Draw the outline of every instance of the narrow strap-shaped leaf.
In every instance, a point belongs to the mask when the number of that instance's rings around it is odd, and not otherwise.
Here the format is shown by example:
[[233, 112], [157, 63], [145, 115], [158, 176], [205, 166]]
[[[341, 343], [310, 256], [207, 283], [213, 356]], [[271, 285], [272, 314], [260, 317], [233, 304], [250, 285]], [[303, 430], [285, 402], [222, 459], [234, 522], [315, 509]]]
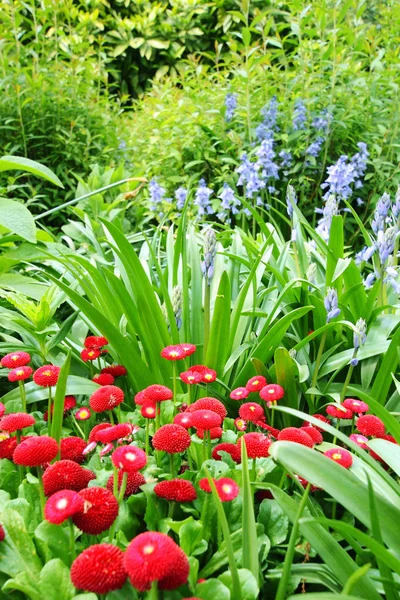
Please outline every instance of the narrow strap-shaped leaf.
[[243, 555], [242, 566], [252, 572], [257, 582], [259, 579], [259, 568], [256, 523], [254, 513], [254, 504], [253, 493], [251, 489], [248, 465], [248, 461], [246, 445], [242, 437], [241, 450], [242, 474], [243, 504], [242, 509]]
[[[54, 399], [54, 411], [51, 422], [51, 430], [50, 435], [56, 440], [58, 444], [60, 443], [64, 411], [64, 405], [67, 387], [67, 383], [71, 362], [71, 350], [69, 350], [66, 358], [61, 368], [58, 379]], [[58, 456], [59, 458], [60, 451], [59, 450]]]

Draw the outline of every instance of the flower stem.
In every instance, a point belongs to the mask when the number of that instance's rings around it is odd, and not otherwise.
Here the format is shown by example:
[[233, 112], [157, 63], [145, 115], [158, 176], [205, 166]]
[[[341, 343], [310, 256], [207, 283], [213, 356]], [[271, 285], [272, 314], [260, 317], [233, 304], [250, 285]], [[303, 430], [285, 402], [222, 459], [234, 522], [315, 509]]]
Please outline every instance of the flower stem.
[[176, 503], [175, 501], [171, 501], [169, 505], [168, 514], [168, 518], [173, 519], [173, 516]]
[[340, 396], [340, 403], [342, 403], [345, 397], [347, 388], [351, 380], [352, 375], [354, 368], [352, 365], [350, 365]]
[[26, 412], [26, 393], [25, 386], [23, 382], [24, 381], [19, 380], [19, 384], [20, 394], [22, 406], [22, 412]]
[[48, 391], [48, 431], [50, 436], [51, 434], [51, 427], [52, 417], [51, 413], [52, 397], [51, 386], [49, 386]]
[[69, 548], [71, 559], [71, 565], [74, 560], [75, 560], [76, 556], [75, 538], [74, 525], [71, 518], [68, 519], [69, 527], [69, 544], [70, 544]]
[[155, 431], [157, 431], [159, 429], [160, 425], [160, 402], [156, 402], [156, 406], [155, 425]]
[[[325, 332], [322, 336], [317, 355], [312, 379], [311, 386], [313, 388], [315, 388], [317, 383], [319, 369], [322, 357], [327, 336], [327, 332]], [[311, 395], [311, 401], [313, 405], [314, 403], [315, 395], [313, 392]]]
[[204, 308], [204, 334], [203, 357], [203, 363], [205, 363], [206, 359], [210, 330], [210, 283], [206, 276], [205, 283]]
[[176, 412], [177, 390], [177, 368], [176, 361], [172, 361], [173, 363], [173, 395], [174, 411], [174, 415]]
[[114, 420], [113, 411], [111, 410], [107, 411], [109, 412], [109, 415], [111, 424], [114, 424]]
[[113, 467], [113, 494], [118, 501], [118, 494], [119, 496], [118, 487], [118, 475], [119, 475], [117, 467], [114, 464]]
[[157, 581], [153, 581], [152, 584], [151, 589], [148, 594], [148, 600], [159, 600], [158, 586]]
[[121, 486], [118, 497], [118, 500], [119, 504], [121, 503], [124, 497], [127, 486], [128, 473], [126, 471], [123, 475]]
[[174, 476], [174, 468], [175, 470], [174, 463], [174, 456], [173, 454], [169, 454], [170, 468], [171, 477], [173, 478]]
[[149, 436], [150, 420], [148, 419], [146, 419], [145, 434], [145, 451], [147, 456], [149, 456], [150, 449], [149, 444]]
[[42, 517], [44, 519], [45, 496], [44, 491], [42, 476], [42, 469], [39, 465], [36, 469], [37, 473], [38, 481], [39, 496], [41, 509]]

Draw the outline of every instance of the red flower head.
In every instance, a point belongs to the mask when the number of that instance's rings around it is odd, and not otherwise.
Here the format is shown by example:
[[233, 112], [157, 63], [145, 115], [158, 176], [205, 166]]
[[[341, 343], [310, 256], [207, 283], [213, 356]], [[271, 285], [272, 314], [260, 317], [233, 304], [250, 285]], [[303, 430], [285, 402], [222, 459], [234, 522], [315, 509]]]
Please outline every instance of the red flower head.
[[82, 438], [75, 436], [63, 438], [60, 441], [60, 454], [61, 460], [70, 460], [77, 463], [82, 463], [86, 456], [82, 453], [86, 447], [86, 442]]
[[94, 382], [101, 386], [109, 385], [113, 385], [115, 380], [115, 379], [111, 374], [107, 373], [101, 373], [96, 375], [95, 375], [92, 380]]
[[150, 402], [145, 393], [145, 390], [142, 390], [135, 395], [134, 400], [136, 404], [136, 405], [141, 406], [146, 402]]
[[101, 371], [102, 374], [106, 373], [107, 374], [111, 374], [114, 378], [127, 375], [127, 370], [124, 366], [120, 365], [109, 365], [111, 366], [104, 367]]
[[29, 414], [25, 413], [12, 413], [1, 418], [0, 424], [0, 430], [5, 431], [10, 433], [15, 432], [31, 426], [36, 422], [33, 416]]
[[11, 461], [13, 458], [13, 454], [17, 445], [18, 442], [16, 436], [13, 436], [0, 441], [0, 459], [7, 459]]
[[2, 525], [0, 523], [0, 542], [4, 541], [5, 537], [5, 531]]
[[[223, 429], [220, 427], [214, 427], [209, 430], [206, 430], [209, 432], [211, 441], [212, 440], [219, 439], [222, 437], [223, 433]], [[196, 434], [200, 439], [204, 439], [204, 430], [200, 429], [196, 429]]]
[[[211, 493], [211, 489], [210, 484], [208, 478], [201, 478], [198, 483], [201, 490], [207, 493]], [[213, 477], [214, 485], [216, 481]]]
[[203, 365], [193, 365], [190, 370], [198, 373], [202, 375], [202, 380], [200, 380], [204, 383], [210, 383], [216, 380], [217, 376], [217, 375], [216, 371], [207, 367]]
[[[132, 471], [127, 474], [127, 482], [126, 489], [124, 494], [124, 498], [126, 498], [141, 491], [139, 487], [146, 483], [144, 476], [140, 472], [136, 471]], [[114, 476], [115, 475], [111, 475], [108, 480], [106, 488], [113, 493]], [[118, 473], [118, 491], [122, 490], [121, 489], [124, 472], [121, 469]]]
[[79, 494], [83, 499], [85, 503], [85, 507], [83, 513], [75, 514], [72, 518], [74, 523], [82, 532], [90, 534], [97, 535], [108, 529], [114, 522], [118, 515], [118, 503], [114, 496], [109, 490], [98, 487], [92, 487], [81, 490]]
[[243, 419], [255, 423], [260, 420], [266, 417], [265, 416], [264, 410], [259, 404], [252, 402], [248, 402], [241, 405], [239, 409], [239, 416]]
[[24, 366], [28, 364], [31, 360], [31, 356], [27, 353], [23, 351], [13, 352], [8, 354], [1, 359], [1, 366], [7, 368], [12, 369]]
[[191, 445], [191, 439], [189, 434], [184, 427], [174, 424], [168, 424], [161, 427], [155, 434], [152, 439], [153, 447], [157, 450], [162, 450], [170, 454], [180, 453], [185, 451]]
[[277, 439], [280, 432], [281, 431], [267, 424], [264, 420], [261, 420], [256, 422], [256, 426], [261, 428], [267, 431], [276, 439]]
[[343, 405], [345, 408], [351, 410], [353, 413], [358, 414], [364, 413], [368, 411], [369, 410], [369, 406], [364, 402], [360, 401], [361, 400], [350, 398], [348, 398], [344, 400]]
[[140, 471], [147, 463], [147, 457], [145, 452], [141, 449], [132, 445], [130, 446], [122, 446], [113, 451], [111, 458], [113, 463], [118, 469], [124, 472]]
[[237, 445], [240, 452], [241, 450], [241, 441], [243, 438], [245, 445], [246, 443], [247, 454], [249, 458], [254, 458], [269, 457], [269, 448], [271, 444], [270, 439], [261, 433], [247, 433], [241, 438], [237, 439]]
[[332, 404], [327, 406], [326, 411], [329, 415], [339, 419], [352, 419], [353, 415], [353, 411], [350, 410], [345, 407], [341, 404], [341, 405]]
[[187, 412], [182, 412], [184, 413], [178, 413], [174, 418], [173, 423], [181, 426], [185, 428], [185, 429], [189, 429], [192, 425], [191, 418], [191, 414]]
[[[76, 400], [74, 396], [66, 396], [64, 400], [64, 409], [63, 411], [64, 415], [70, 410], [76, 406]], [[48, 421], [48, 411], [46, 411], [43, 417], [46, 422]], [[52, 403], [51, 406], [51, 415], [55, 414], [54, 413], [54, 403]]]
[[89, 408], [85, 407], [82, 407], [76, 411], [75, 414], [75, 418], [78, 420], [86, 420], [90, 418], [92, 413], [91, 412]]
[[[305, 479], [298, 475], [293, 475], [303, 488], [306, 488], [309, 482]], [[319, 490], [321, 489], [323, 489], [316, 486], [311, 485], [310, 488], [310, 492], [314, 492]]]
[[261, 391], [263, 387], [267, 386], [266, 378], [260, 375], [256, 376], [255, 376], [248, 380], [246, 387], [249, 393], [254, 392]]
[[267, 403], [271, 402], [275, 402], [283, 398], [284, 394], [284, 389], [280, 385], [276, 384], [268, 384], [262, 388], [260, 392], [260, 398], [267, 402]]
[[32, 376], [33, 370], [31, 367], [27, 366], [22, 366], [11, 370], [8, 374], [8, 380], [11, 382], [22, 381], [26, 380]]
[[102, 430], [105, 429], [113, 427], [114, 426], [110, 423], [101, 423], [92, 428], [92, 429], [89, 435], [88, 441], [89, 443], [96, 442], [97, 440], [97, 433]]
[[191, 413], [192, 426], [196, 428], [209, 431], [208, 430], [212, 429], [221, 425], [222, 419], [220, 415], [214, 411], [210, 410], [202, 409], [204, 410], [196, 410]]
[[219, 452], [227, 452], [236, 463], [240, 463], [241, 457], [240, 451], [236, 445], [232, 443], [220, 443], [215, 446], [212, 451], [212, 458], [215, 460], [223, 460]]
[[144, 392], [146, 399], [154, 403], [168, 400], [172, 399], [173, 395], [172, 390], [171, 390], [165, 386], [156, 384], [148, 387], [144, 390]]
[[99, 349], [95, 348], [91, 348], [87, 349], [86, 348], [81, 351], [80, 355], [83, 361], [87, 362], [89, 361], [93, 361], [100, 357], [101, 356], [101, 352]]
[[165, 347], [161, 352], [161, 356], [166, 359], [172, 361], [181, 360], [185, 358], [187, 356], [185, 351], [182, 345], [172, 345]]
[[144, 591], [149, 590], [153, 581], [158, 581], [158, 587], [161, 589], [173, 589], [186, 583], [189, 573], [189, 564], [186, 556], [176, 543], [166, 534], [154, 532], [147, 532], [139, 535], [131, 541], [126, 551], [124, 559], [124, 565], [132, 583], [133, 587], [140, 591]]
[[171, 479], [173, 480], [158, 482], [154, 488], [154, 492], [158, 497], [163, 498], [169, 501], [174, 501], [182, 503], [191, 502], [197, 498], [197, 494], [193, 485], [190, 481], [181, 479]]
[[[328, 418], [321, 414], [316, 413], [311, 416], [316, 419], [317, 419], [322, 422], [328, 424], [330, 424], [330, 420]], [[303, 421], [303, 426], [307, 427], [311, 426], [317, 429], [323, 433], [324, 429], [308, 421]]]
[[91, 546], [83, 551], [74, 561], [71, 568], [71, 581], [76, 588], [97, 594], [105, 595], [109, 592], [122, 588], [127, 578], [127, 574], [123, 564], [124, 555], [121, 549], [112, 544], [101, 543]]
[[194, 344], [186, 343], [181, 343], [183, 344], [179, 344], [184, 351], [185, 353], [185, 357], [187, 357], [191, 355], [196, 351], [196, 347]]
[[0, 402], [0, 418], [3, 417], [3, 416], [5, 412], [6, 408], [4, 404]]
[[108, 345], [108, 341], [105, 337], [101, 336], [90, 336], [85, 339], [84, 344], [85, 348], [94, 348], [99, 349], [106, 345]]
[[95, 474], [90, 470], [83, 467], [71, 460], [63, 459], [49, 466], [43, 474], [43, 482], [45, 495], [50, 496], [59, 491], [67, 489], [77, 492], [87, 487], [88, 482], [96, 478]]
[[73, 515], [84, 510], [84, 500], [75, 491], [69, 490], [62, 490], [54, 494], [47, 500], [44, 511], [45, 519], [51, 523], [56, 524], [60, 524]]
[[242, 419], [238, 418], [237, 417], [234, 421], [235, 426], [238, 430], [239, 431], [245, 431], [247, 427], [247, 422]]
[[58, 444], [54, 439], [48, 436], [41, 436], [39, 437], [28, 437], [16, 447], [13, 456], [13, 461], [19, 465], [31, 467], [39, 466], [52, 461], [58, 455]]
[[341, 448], [333, 448], [324, 452], [324, 455], [333, 460], [339, 464], [347, 469], [351, 467], [353, 461], [352, 456], [348, 451]]
[[239, 487], [233, 479], [229, 478], [222, 478], [214, 482], [219, 496], [222, 502], [231, 501], [237, 497], [239, 493]]
[[247, 398], [250, 392], [249, 391], [246, 387], [239, 387], [233, 390], [232, 390], [230, 394], [230, 398], [234, 400], [241, 400]]
[[[149, 402], [147, 404], [147, 402], [141, 406], [141, 414], [144, 418], [151, 419], [155, 419], [156, 417], [156, 407], [153, 403]], [[160, 409], [159, 412], [160, 414]]]
[[360, 434], [352, 434], [348, 437], [361, 448], [364, 449], [368, 449], [368, 445], [367, 444], [369, 440], [368, 439], [368, 438]]
[[289, 427], [284, 429], [279, 433], [278, 438], [279, 441], [288, 441], [297, 443], [311, 448], [314, 446], [314, 442], [310, 435], [302, 429], [297, 428], [293, 427]]
[[314, 427], [310, 426], [308, 427], [301, 427], [301, 430], [305, 431], [311, 438], [313, 440], [314, 444], [321, 444], [323, 441], [323, 437], [320, 431], [319, 431]]
[[44, 365], [35, 371], [33, 375], [33, 379], [36, 384], [42, 387], [50, 387], [56, 385], [59, 375], [60, 367], [53, 365]]
[[383, 422], [377, 417], [372, 415], [365, 415], [358, 418], [356, 425], [357, 430], [361, 433], [367, 436], [382, 438], [385, 434], [385, 426]]
[[199, 410], [210, 410], [220, 415], [221, 419], [224, 419], [227, 415], [227, 411], [223, 403], [218, 400], [214, 398], [209, 397], [205, 397], [198, 400], [188, 407], [187, 412], [192, 413]]
[[203, 376], [201, 373], [195, 371], [189, 370], [181, 373], [180, 374], [180, 379], [185, 383], [190, 385], [197, 384], [201, 382], [202, 382]]
[[110, 385], [112, 386], [104, 386], [96, 390], [91, 396], [89, 400], [90, 407], [96, 412], [100, 413], [105, 411], [114, 409], [124, 401], [124, 394], [122, 390], [118, 387]]
[[99, 430], [96, 434], [94, 441], [103, 443], [107, 444], [126, 437], [131, 434], [132, 430], [132, 426], [127, 423], [122, 423], [110, 427]]

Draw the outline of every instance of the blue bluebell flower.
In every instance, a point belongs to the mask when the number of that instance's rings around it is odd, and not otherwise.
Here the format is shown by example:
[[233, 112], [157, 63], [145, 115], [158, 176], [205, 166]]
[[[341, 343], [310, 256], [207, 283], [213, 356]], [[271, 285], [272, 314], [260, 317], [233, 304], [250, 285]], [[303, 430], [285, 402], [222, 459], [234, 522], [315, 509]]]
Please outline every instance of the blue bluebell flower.
[[321, 212], [322, 216], [319, 220], [316, 228], [316, 232], [327, 242], [329, 238], [331, 226], [333, 216], [339, 214], [339, 208], [338, 203], [334, 195], [329, 195], [325, 202], [323, 209], [316, 209], [316, 212]]
[[310, 144], [305, 153], [307, 156], [318, 157], [319, 154], [324, 143], [324, 138], [320, 136], [315, 141]]
[[194, 200], [194, 205], [198, 207], [198, 215], [202, 216], [206, 214], [213, 214], [213, 209], [210, 201], [210, 197], [214, 191], [210, 188], [208, 188], [204, 179], [199, 180], [199, 186], [196, 192]]
[[225, 118], [226, 122], [230, 122], [234, 116], [235, 111], [237, 107], [237, 98], [238, 94], [234, 93], [228, 93], [225, 98], [225, 103], [226, 109]]
[[355, 349], [358, 350], [360, 346], [364, 345], [366, 341], [366, 337], [367, 325], [365, 320], [361, 318], [359, 319], [358, 319], [355, 325], [356, 331], [354, 331], [353, 336], [353, 344]]
[[274, 143], [272, 139], [266, 139], [262, 141], [260, 146], [256, 152], [257, 160], [256, 165], [262, 179], [267, 181], [270, 179], [279, 179], [279, 175], [278, 173], [279, 169], [278, 165], [274, 161], [275, 156], [275, 152], [273, 149], [273, 145]]
[[221, 210], [217, 214], [218, 218], [222, 220], [229, 216], [239, 214], [240, 201], [235, 195], [234, 190], [225, 182], [222, 190], [218, 197], [221, 201]]
[[398, 232], [395, 227], [388, 227], [385, 231], [379, 230], [377, 236], [377, 248], [379, 253], [379, 257], [381, 265], [385, 265], [389, 257], [393, 254], [395, 246], [395, 242], [398, 235]]
[[328, 176], [325, 182], [320, 187], [327, 192], [323, 196], [325, 200], [330, 194], [334, 194], [339, 200], [350, 198], [353, 192], [351, 185], [353, 184], [356, 189], [362, 187], [362, 178], [365, 172], [367, 164], [368, 152], [365, 144], [361, 141], [358, 145], [359, 151], [350, 159], [345, 155], [340, 156], [336, 164], [332, 165], [327, 168]]
[[365, 173], [367, 166], [367, 162], [369, 155], [369, 153], [367, 149], [367, 145], [363, 142], [359, 142], [357, 145], [360, 151], [354, 155], [351, 159], [351, 164], [354, 170], [354, 181], [355, 189], [358, 189], [362, 187], [362, 179]]
[[307, 117], [307, 110], [303, 100], [298, 98], [295, 102], [293, 117], [293, 128], [295, 131], [302, 130], [306, 129]]
[[150, 203], [150, 209], [155, 212], [159, 210], [162, 203], [165, 198], [166, 192], [165, 188], [158, 184], [155, 178], [152, 178], [149, 183]]
[[332, 116], [328, 111], [327, 109], [323, 109], [319, 115], [313, 119], [311, 125], [315, 130], [320, 131], [326, 133], [329, 127], [332, 117]]
[[399, 186], [396, 193], [395, 198], [395, 200], [392, 206], [392, 212], [395, 219], [398, 220], [400, 216], [400, 186]]
[[292, 166], [293, 162], [293, 156], [291, 152], [287, 150], [282, 150], [279, 152], [279, 156], [281, 160], [281, 167], [284, 168], [289, 168]]
[[373, 219], [371, 225], [373, 232], [377, 235], [379, 231], [383, 231], [386, 225], [391, 207], [391, 200], [389, 194], [385, 192], [378, 201], [375, 209]]
[[204, 238], [204, 259], [201, 264], [201, 268], [203, 275], [206, 280], [207, 285], [210, 285], [214, 272], [214, 267], [216, 252], [216, 235], [213, 229], [210, 228], [206, 230]]
[[176, 189], [175, 194], [175, 198], [177, 202], [175, 207], [179, 210], [182, 210], [185, 204], [188, 192], [187, 188], [180, 187]]
[[290, 183], [287, 187], [286, 195], [287, 213], [291, 218], [293, 215], [293, 205], [297, 205], [297, 201], [298, 203], [296, 192], [294, 188]]
[[253, 198], [253, 194], [258, 194], [258, 192], [266, 186], [266, 182], [261, 179], [258, 172], [259, 165], [250, 161], [248, 158], [246, 153], [244, 153], [241, 158], [241, 164], [236, 169], [236, 171], [239, 175], [237, 185], [245, 188], [247, 198]]
[[324, 304], [327, 314], [326, 323], [328, 323], [335, 318], [340, 314], [341, 310], [338, 306], [338, 295], [336, 289], [331, 287], [327, 289], [327, 293], [324, 299]]
[[278, 108], [278, 102], [276, 96], [273, 96], [269, 102], [261, 111], [263, 117], [263, 121], [258, 126], [256, 129], [256, 136], [260, 142], [261, 141], [273, 138], [274, 132], [279, 131], [279, 127], [277, 126]]
[[374, 273], [371, 273], [364, 279], [363, 284], [366, 289], [371, 289], [373, 286], [375, 282], [376, 277]]

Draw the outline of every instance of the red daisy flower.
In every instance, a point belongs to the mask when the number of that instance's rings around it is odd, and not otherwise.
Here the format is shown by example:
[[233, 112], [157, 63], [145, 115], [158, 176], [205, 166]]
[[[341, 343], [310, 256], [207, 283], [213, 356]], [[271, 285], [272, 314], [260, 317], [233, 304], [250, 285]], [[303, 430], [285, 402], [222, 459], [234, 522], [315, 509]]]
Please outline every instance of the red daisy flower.
[[[322, 422], [328, 424], [330, 424], [330, 420], [328, 418], [321, 414], [316, 413], [311, 416], [316, 419], [317, 419]], [[317, 429], [323, 433], [324, 429], [308, 421], [303, 421], [303, 426], [307, 427], [311, 426]]]
[[327, 406], [326, 411], [329, 415], [339, 419], [352, 419], [353, 415], [353, 411], [348, 409], [342, 405], [337, 405], [333, 404]]
[[185, 383], [190, 385], [197, 384], [201, 382], [202, 382], [203, 376], [201, 373], [195, 371], [189, 370], [181, 373], [180, 374], [180, 379]]
[[175, 586], [178, 581], [178, 587], [186, 582], [189, 572], [189, 565], [187, 559], [182, 551], [176, 543], [166, 534], [154, 532], [147, 532], [139, 535], [131, 541], [126, 551], [124, 559], [124, 566], [127, 571], [133, 587], [140, 591], [144, 591], [149, 590], [153, 581], [158, 581], [160, 589], [172, 589], [169, 584]]
[[[207, 493], [211, 493], [211, 489], [210, 484], [208, 478], [203, 478], [198, 481], [198, 484], [201, 490]], [[214, 484], [216, 480], [213, 478]]]
[[144, 394], [147, 400], [154, 403], [169, 400], [173, 398], [173, 393], [170, 389], [165, 386], [156, 384], [148, 387], [144, 390]]
[[224, 419], [227, 415], [227, 411], [223, 403], [216, 399], [211, 397], [205, 397], [198, 400], [188, 407], [187, 412], [192, 413], [199, 410], [210, 410], [220, 415], [221, 419]]
[[60, 524], [73, 515], [84, 510], [84, 500], [75, 491], [69, 490], [62, 490], [52, 495], [46, 502], [44, 513], [45, 519], [51, 523], [56, 524]]
[[[214, 427], [209, 430], [207, 430], [210, 436], [211, 441], [212, 440], [219, 439], [222, 437], [223, 433], [223, 429], [220, 427]], [[200, 439], [204, 439], [204, 430], [200, 429], [196, 429], [196, 434]]]
[[[144, 418], [151, 419], [155, 419], [156, 417], [156, 406], [152, 405], [154, 404], [150, 402], [146, 403], [141, 406], [141, 414]], [[158, 411], [159, 415], [160, 413], [160, 408]]]
[[113, 385], [115, 380], [115, 379], [111, 374], [107, 373], [101, 373], [96, 375], [95, 375], [92, 380], [94, 382], [101, 386], [109, 385]]
[[134, 396], [135, 405], [141, 406], [146, 402], [150, 402], [145, 393], [145, 390], [143, 390], [139, 392]]
[[11, 382], [22, 381], [26, 380], [32, 376], [33, 370], [30, 366], [22, 366], [11, 370], [8, 374], [8, 380]]
[[220, 426], [222, 421], [221, 416], [217, 413], [211, 410], [202, 409], [204, 410], [196, 410], [191, 413], [192, 426], [199, 429], [204, 430], [209, 430], [216, 427]]
[[35, 371], [33, 375], [33, 379], [36, 384], [42, 387], [50, 387], [56, 385], [59, 375], [60, 371], [60, 367], [53, 365], [44, 365]]
[[234, 424], [238, 431], [245, 431], [247, 427], [247, 422], [242, 419], [238, 418], [237, 417], [234, 421]]
[[117, 500], [109, 490], [98, 487], [92, 487], [81, 490], [79, 494], [83, 499], [85, 503], [84, 512], [73, 515], [72, 519], [75, 525], [82, 531], [89, 534], [97, 535], [110, 528], [117, 517], [119, 508]]
[[92, 429], [89, 435], [88, 441], [89, 443], [96, 442], [97, 440], [97, 433], [102, 430], [105, 429], [113, 427], [114, 426], [110, 423], [101, 423], [92, 428]]
[[122, 446], [113, 451], [111, 458], [114, 465], [123, 472], [140, 471], [147, 463], [147, 457], [145, 452], [141, 449], [132, 445], [130, 446]]
[[264, 410], [259, 404], [252, 402], [248, 402], [241, 405], [239, 409], [239, 416], [243, 419], [255, 423], [260, 420], [266, 417], [265, 416]]
[[103, 347], [104, 346], [109, 344], [108, 340], [105, 337], [101, 336], [89, 336], [85, 339], [84, 344], [85, 348], [94, 348], [99, 349]]
[[[127, 473], [127, 482], [126, 489], [124, 494], [124, 498], [126, 498], [137, 493], [141, 491], [139, 487], [143, 485], [147, 482], [141, 472], [136, 471], [132, 471]], [[111, 475], [108, 480], [106, 486], [109, 491], [113, 492], [114, 480], [114, 475]], [[122, 484], [124, 473], [121, 469], [118, 473], [118, 492], [120, 492]]]
[[333, 448], [324, 452], [324, 455], [333, 460], [339, 464], [347, 469], [351, 467], [353, 461], [352, 456], [348, 451], [341, 448]]
[[267, 402], [275, 402], [283, 398], [284, 394], [284, 390], [280, 385], [276, 384], [267, 384], [261, 389], [260, 394], [261, 399]]
[[314, 444], [321, 444], [323, 441], [323, 437], [320, 431], [319, 431], [314, 427], [310, 426], [308, 427], [301, 427], [301, 429], [307, 433], [311, 438], [313, 440]]
[[174, 424], [168, 424], [161, 427], [155, 434], [152, 439], [153, 447], [157, 450], [162, 450], [170, 454], [180, 453], [185, 451], [191, 445], [191, 439], [189, 434], [184, 427]]
[[234, 400], [241, 400], [247, 398], [250, 392], [249, 391], [246, 387], [239, 387], [233, 390], [232, 390], [230, 394], [230, 398]]
[[[64, 400], [64, 409], [63, 411], [64, 415], [70, 410], [75, 407], [77, 403], [75, 397], [73, 396], [66, 396]], [[46, 422], [48, 421], [48, 411], [44, 412], [44, 417], [43, 417]], [[54, 412], [54, 401], [51, 405], [51, 413], [53, 416]]]
[[110, 427], [99, 430], [96, 434], [94, 441], [103, 443], [107, 444], [126, 437], [131, 434], [132, 430], [132, 426], [127, 423], [122, 423]]
[[86, 348], [81, 351], [80, 355], [83, 361], [87, 362], [89, 361], [93, 361], [100, 357], [102, 352], [98, 349], [94, 348], [86, 349]]
[[[303, 488], [306, 488], [309, 482], [305, 479], [298, 475], [293, 475]], [[316, 486], [312, 485], [310, 487], [310, 492], [314, 492], [323, 489]]]
[[354, 433], [349, 436], [350, 439], [357, 444], [360, 448], [364, 449], [368, 449], [368, 445], [367, 444], [369, 440], [368, 439], [368, 438], [363, 435]]
[[75, 436], [63, 438], [60, 441], [60, 454], [61, 460], [70, 460], [77, 463], [82, 463], [86, 456], [82, 453], [86, 447], [86, 442], [82, 438]]
[[187, 357], [191, 355], [196, 351], [196, 347], [194, 344], [186, 343], [181, 343], [183, 344], [178, 344], [181, 346], [185, 353], [185, 357]]
[[373, 415], [364, 415], [357, 419], [356, 427], [359, 432], [367, 436], [376, 437], [380, 438], [385, 435], [385, 426], [383, 422], [377, 417]]
[[264, 420], [261, 420], [256, 422], [257, 427], [259, 427], [267, 431], [276, 439], [277, 439], [280, 432], [281, 431], [277, 429], [272, 427], [265, 422]]
[[216, 380], [217, 376], [217, 375], [216, 371], [207, 367], [203, 365], [193, 365], [190, 370], [198, 373], [202, 375], [202, 382], [206, 383], [210, 383]]
[[0, 424], [0, 430], [5, 431], [10, 433], [24, 429], [31, 426], [36, 422], [33, 416], [29, 414], [25, 413], [12, 413], [1, 418]]
[[89, 408], [85, 407], [82, 407], [76, 411], [75, 414], [75, 418], [78, 420], [88, 420], [91, 416], [92, 414]]
[[162, 357], [172, 361], [180, 360], [184, 359], [187, 355], [184, 349], [181, 345], [172, 345], [165, 347], [161, 352]]
[[154, 492], [158, 497], [163, 498], [169, 501], [174, 501], [182, 503], [191, 502], [197, 498], [197, 494], [193, 485], [190, 481], [181, 479], [171, 479], [173, 480], [158, 482], [154, 488]]
[[222, 502], [231, 501], [237, 497], [239, 493], [239, 487], [233, 479], [229, 478], [221, 478], [215, 481], [215, 485], [219, 496]]
[[173, 423], [181, 426], [185, 428], [185, 429], [189, 429], [192, 425], [191, 418], [191, 414], [187, 412], [182, 412], [184, 413], [178, 413], [174, 418]]
[[13, 460], [16, 464], [29, 467], [36, 467], [52, 461], [58, 455], [58, 444], [54, 439], [48, 436], [41, 436], [39, 437], [28, 437], [16, 447], [13, 456]]
[[96, 390], [91, 396], [89, 400], [90, 407], [96, 412], [100, 413], [105, 411], [114, 409], [124, 401], [124, 393], [119, 387], [110, 385], [111, 386], [104, 386]]
[[[0, 441], [0, 459], [7, 459], [11, 461], [13, 460], [13, 455], [18, 443], [17, 437], [13, 436]], [[24, 437], [20, 439], [22, 441], [27, 438]]]
[[245, 445], [246, 443], [247, 454], [249, 458], [254, 458], [269, 457], [269, 448], [271, 444], [270, 439], [261, 433], [247, 433], [237, 440], [237, 445], [240, 452], [241, 450], [241, 441], [243, 438]]
[[91, 546], [83, 551], [74, 561], [71, 568], [71, 581], [76, 588], [97, 594], [105, 595], [109, 592], [122, 588], [127, 578], [127, 574], [123, 565], [124, 555], [121, 549], [112, 544], [101, 543]]
[[101, 371], [102, 375], [103, 374], [105, 373], [110, 374], [114, 377], [125, 376], [127, 375], [127, 370], [124, 366], [120, 365], [109, 365], [111, 366], [104, 367]]
[[368, 411], [369, 410], [369, 406], [364, 402], [360, 401], [361, 400], [350, 398], [348, 398], [344, 400], [343, 405], [345, 408], [351, 410], [353, 413], [358, 414], [364, 413]]
[[240, 451], [236, 445], [232, 443], [220, 443], [215, 446], [212, 451], [212, 458], [215, 460], [223, 460], [219, 452], [227, 452], [236, 463], [240, 463], [241, 457]]
[[246, 387], [249, 393], [254, 392], [261, 391], [263, 387], [265, 387], [267, 384], [266, 378], [260, 375], [257, 375], [248, 380]]
[[0, 523], [0, 542], [4, 541], [5, 537], [5, 531], [2, 525]]
[[314, 441], [308, 433], [302, 429], [297, 428], [293, 427], [284, 428], [279, 434], [277, 439], [280, 441], [288, 441], [296, 443], [312, 448], [314, 445]]
[[77, 492], [87, 487], [88, 482], [96, 478], [95, 474], [90, 470], [81, 466], [72, 460], [63, 459], [49, 466], [45, 471], [43, 475], [44, 492], [47, 497], [59, 491], [67, 489]]
[[384, 434], [381, 439], [383, 439], [391, 442], [395, 444], [397, 444], [397, 443], [396, 439], [392, 436], [388, 434]]
[[3, 417], [3, 416], [5, 412], [6, 408], [4, 404], [0, 402], [0, 418]]
[[31, 360], [31, 356], [27, 353], [23, 351], [18, 351], [7, 354], [1, 360], [1, 366], [7, 368], [12, 369], [24, 366], [28, 364]]

